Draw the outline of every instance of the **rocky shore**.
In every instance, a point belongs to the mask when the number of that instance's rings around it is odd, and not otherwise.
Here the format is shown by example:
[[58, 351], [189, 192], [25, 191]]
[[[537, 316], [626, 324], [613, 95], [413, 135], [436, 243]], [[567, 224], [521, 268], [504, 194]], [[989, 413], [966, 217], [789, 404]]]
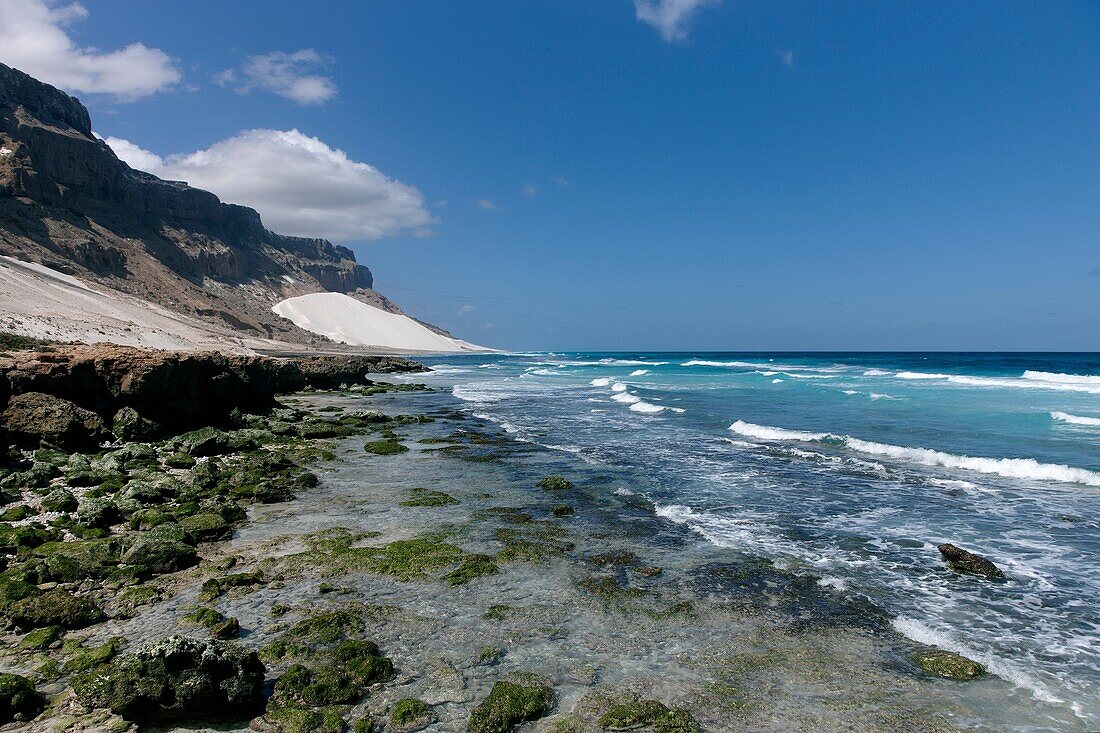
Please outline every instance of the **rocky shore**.
[[517, 441], [408, 379], [375, 381], [373, 373], [414, 374], [420, 365], [398, 359], [332, 357], [290, 361], [98, 347], [41, 346], [0, 356], [3, 427], [12, 446], [2, 478], [0, 613], [8, 627], [0, 638], [0, 726], [38, 732], [155, 729], [307, 732], [453, 730], [500, 733], [518, 728], [559, 733], [818, 730], [913, 731], [987, 730], [954, 685], [985, 685], [991, 700], [1008, 690], [974, 661], [901, 639], [874, 605], [842, 599], [810, 578], [753, 557], [732, 557], [666, 522], [608, 472]]

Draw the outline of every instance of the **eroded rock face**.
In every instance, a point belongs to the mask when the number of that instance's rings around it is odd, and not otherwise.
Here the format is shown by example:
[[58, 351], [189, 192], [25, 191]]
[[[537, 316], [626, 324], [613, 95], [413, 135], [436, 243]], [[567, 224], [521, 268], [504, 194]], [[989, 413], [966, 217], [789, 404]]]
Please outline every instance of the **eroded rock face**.
[[177, 635], [164, 638], [141, 647], [136, 653], [116, 658], [109, 664], [86, 674], [73, 676], [73, 687], [82, 701], [91, 707], [108, 708], [130, 721], [143, 724], [242, 719], [250, 716], [263, 707], [263, 689], [265, 670], [256, 653], [227, 642], [215, 640], [201, 640]]
[[319, 356], [299, 360], [297, 363], [308, 385], [317, 389], [330, 389], [337, 388], [342, 384], [349, 385], [369, 383], [368, 374], [389, 373], [402, 373], [422, 371], [423, 366], [415, 362], [396, 357], [378, 356], [334, 355], [336, 356]]
[[214, 194], [129, 168], [94, 134], [87, 109], [76, 99], [13, 68], [0, 63], [0, 144], [10, 152], [0, 159], [0, 254], [52, 265], [210, 322], [258, 335], [278, 337], [309, 343], [307, 334], [269, 312], [270, 305], [285, 297], [326, 290], [349, 292], [374, 285], [371, 273], [348, 249], [325, 240], [283, 236], [266, 230], [255, 209], [222, 203]]

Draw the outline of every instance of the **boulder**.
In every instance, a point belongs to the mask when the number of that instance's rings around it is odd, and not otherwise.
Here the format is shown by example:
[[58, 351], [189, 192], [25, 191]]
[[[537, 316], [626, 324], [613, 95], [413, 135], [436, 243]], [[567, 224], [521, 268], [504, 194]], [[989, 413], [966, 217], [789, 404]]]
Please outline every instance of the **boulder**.
[[72, 679], [73, 688], [80, 699], [91, 707], [106, 708], [128, 720], [143, 725], [169, 724], [182, 721], [195, 722], [244, 719], [255, 714], [264, 704], [263, 693], [265, 670], [256, 653], [227, 642], [216, 640], [201, 640], [175, 635], [146, 644], [132, 654], [116, 658], [110, 664]]
[[66, 450], [94, 450], [109, 437], [101, 417], [63, 398], [39, 392], [26, 392], [12, 396], [0, 418], [3, 427], [18, 441], [28, 445], [47, 444]]
[[74, 595], [64, 590], [56, 588], [45, 592], [33, 594], [9, 605], [4, 609], [4, 613], [18, 627], [28, 629], [56, 626], [66, 629], [81, 629], [104, 620], [107, 616], [94, 602]]
[[34, 684], [27, 678], [20, 675], [0, 673], [0, 724], [15, 722], [29, 721], [38, 715], [44, 707], [45, 699], [35, 688]]
[[[179, 540], [161, 536], [157, 537], [146, 536], [139, 539], [135, 545], [123, 555], [122, 562], [133, 567], [134, 571], [143, 576], [151, 576], [179, 571], [197, 564], [198, 558], [195, 547]], [[159, 530], [168, 525], [161, 525], [155, 529]]]
[[134, 408], [128, 406], [120, 409], [114, 414], [112, 431], [115, 436], [122, 440], [131, 441], [149, 440], [158, 432], [156, 424], [140, 415]]
[[956, 572], [996, 579], [1003, 578], [1004, 574], [994, 563], [983, 557], [965, 550], [949, 543], [939, 545], [938, 550], [947, 562], [949, 567]]
[[78, 502], [72, 492], [66, 489], [56, 489], [42, 498], [42, 507], [45, 511], [52, 512], [71, 512], [77, 510], [78, 506]]
[[914, 653], [911, 658], [923, 671], [929, 674], [953, 680], [966, 680], [975, 679], [985, 675], [987, 671], [984, 665], [955, 653], [938, 649], [924, 649]]
[[501, 680], [495, 683], [488, 697], [472, 711], [467, 729], [471, 733], [506, 733], [519, 723], [535, 720], [544, 716], [551, 710], [554, 700], [553, 691], [549, 686], [535, 679], [514, 681]]

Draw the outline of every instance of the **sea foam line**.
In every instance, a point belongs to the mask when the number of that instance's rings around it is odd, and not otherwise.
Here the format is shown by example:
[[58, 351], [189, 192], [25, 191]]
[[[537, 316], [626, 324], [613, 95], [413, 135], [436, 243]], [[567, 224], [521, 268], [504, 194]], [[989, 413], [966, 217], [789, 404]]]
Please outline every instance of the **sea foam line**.
[[1092, 417], [1078, 416], [1063, 412], [1056, 411], [1049, 413], [1052, 419], [1074, 425], [1096, 427], [1100, 427], [1100, 418]]
[[992, 458], [957, 455], [925, 448], [914, 448], [881, 443], [825, 432], [814, 432], [791, 430], [758, 425], [737, 420], [728, 428], [731, 432], [748, 437], [769, 441], [798, 441], [842, 445], [858, 452], [934, 467], [955, 468], [1018, 479], [1051, 481], [1082, 484], [1100, 488], [1100, 473], [1067, 465], [1042, 463], [1030, 458]]
[[1100, 394], [1100, 376], [1056, 374], [1043, 372], [1025, 371], [1021, 377], [989, 377], [905, 371], [895, 373], [896, 378], [906, 380], [926, 381], [937, 380], [964, 386], [995, 388], [1042, 389], [1093, 394]]

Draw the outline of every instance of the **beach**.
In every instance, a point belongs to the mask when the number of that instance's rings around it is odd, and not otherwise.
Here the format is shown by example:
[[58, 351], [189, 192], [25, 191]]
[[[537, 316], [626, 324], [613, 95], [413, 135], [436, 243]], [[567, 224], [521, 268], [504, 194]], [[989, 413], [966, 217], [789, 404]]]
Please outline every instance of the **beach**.
[[[317, 481], [298, 483], [292, 495], [252, 503], [230, 538], [198, 543], [198, 564], [131, 584], [117, 576], [107, 584], [120, 592], [98, 596], [109, 619], [66, 634], [63, 642], [32, 651], [9, 636], [5, 664], [26, 673], [51, 662], [60, 670], [47, 690], [57, 698], [29, 730], [52, 730], [60, 721], [87, 730], [127, 724], [69, 692], [74, 659], [104, 649], [92, 673], [174, 633], [206, 638], [232, 620], [241, 648], [258, 651], [268, 680], [286, 679], [291, 668], [323, 669], [333, 640], [371, 642], [393, 668], [348, 695], [307, 704], [278, 686], [250, 727], [262, 730], [334, 730], [368, 721], [380, 730], [493, 730], [473, 724], [501, 681], [545, 695], [535, 711], [502, 725], [523, 730], [592, 731], [621, 729], [741, 731], [826, 730], [907, 731], [1000, 730], [1087, 730], [1070, 706], [1037, 700], [1033, 690], [986, 670], [972, 679], [945, 679], [918, 661], [945, 650], [942, 638], [915, 639], [885, 598], [856, 593], [811, 567], [762, 551], [760, 545], [711, 541], [689, 514], [654, 501], [652, 487], [622, 464], [588, 458], [491, 419], [485, 404], [460, 398], [452, 359], [431, 373], [379, 377], [402, 388], [313, 390], [285, 397], [278, 418], [318, 426], [340, 424], [350, 433], [259, 446], [299, 457]], [[168, 472], [184, 483], [205, 463], [232, 465], [249, 457], [229, 451]], [[412, 721], [392, 718], [401, 700], [420, 701]], [[248, 728], [249, 720], [227, 721], [218, 730]], [[654, 419], [611, 399], [629, 415]], [[207, 730], [180, 719], [178, 729]], [[997, 588], [975, 577], [959, 582]]]

